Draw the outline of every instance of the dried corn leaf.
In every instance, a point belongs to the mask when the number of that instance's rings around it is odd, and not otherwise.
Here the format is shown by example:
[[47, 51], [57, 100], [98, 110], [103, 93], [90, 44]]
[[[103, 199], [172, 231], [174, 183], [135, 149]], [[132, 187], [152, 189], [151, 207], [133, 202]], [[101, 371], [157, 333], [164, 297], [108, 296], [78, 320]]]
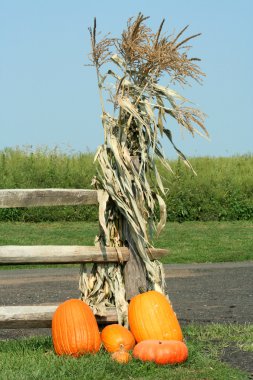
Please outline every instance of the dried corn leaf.
[[158, 186], [162, 193], [165, 194], [164, 188], [160, 175], [156, 166], [154, 166], [155, 175], [157, 183]]
[[106, 238], [106, 242], [110, 241], [109, 240], [108, 231], [106, 224], [105, 215], [107, 203], [109, 198], [109, 194], [104, 190], [99, 189], [97, 192], [99, 207], [99, 222], [101, 226], [102, 227]]
[[162, 197], [159, 196], [159, 194], [156, 194], [156, 197], [158, 201], [160, 210], [160, 218], [159, 222], [157, 226], [157, 236], [159, 236], [159, 235], [164, 227], [165, 227], [167, 218], [166, 205]]
[[114, 54], [111, 56], [111, 60], [121, 68], [124, 68], [125, 66], [125, 61], [120, 57], [118, 56], [120, 55]]
[[119, 96], [117, 99], [119, 106], [129, 113], [129, 114], [137, 119], [141, 124], [146, 126], [146, 128], [149, 128], [149, 126], [143, 119], [140, 115], [137, 108], [136, 109], [135, 105], [131, 103], [131, 102], [128, 98]]
[[176, 107], [175, 99], [181, 100], [183, 102], [188, 102], [188, 99], [187, 99], [181, 95], [171, 88], [162, 86], [155, 83], [153, 84], [153, 88], [156, 92], [157, 90], [159, 94], [165, 96], [169, 101], [172, 105]]

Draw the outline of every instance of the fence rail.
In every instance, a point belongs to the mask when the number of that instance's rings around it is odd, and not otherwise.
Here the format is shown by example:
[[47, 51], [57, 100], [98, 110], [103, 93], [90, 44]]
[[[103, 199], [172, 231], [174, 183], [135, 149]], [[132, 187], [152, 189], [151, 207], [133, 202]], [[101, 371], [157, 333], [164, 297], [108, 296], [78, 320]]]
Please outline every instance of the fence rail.
[[53, 188], [51, 189], [4, 189], [0, 190], [0, 208], [28, 207], [50, 206], [69, 205], [91, 205], [98, 204], [97, 194], [97, 190], [81, 189], [59, 189]]
[[[51, 326], [52, 318], [55, 311], [59, 304], [51, 305], [15, 306], [0, 306], [0, 328], [5, 329], [32, 328], [50, 328]], [[107, 308], [105, 316], [96, 316], [98, 324], [115, 323], [117, 322], [117, 314], [115, 308]]]
[[[58, 264], [94, 262], [115, 262], [119, 261], [118, 255], [116, 249], [113, 247], [107, 247], [101, 251], [101, 247], [91, 246], [62, 246], [51, 245], [47, 246], [0, 246], [0, 264], [42, 264]], [[130, 254], [128, 248], [122, 246], [121, 251], [123, 261], [128, 261]]]
[[[41, 246], [0, 246], [0, 265], [13, 264], [11, 265], [22, 264], [63, 264], [93, 262], [101, 263], [122, 261], [127, 262], [130, 256], [130, 250], [126, 247], [121, 247], [117, 250], [113, 247], [106, 247], [102, 249], [98, 246], [59, 246], [55, 245]], [[151, 260], [158, 259], [168, 254], [168, 251], [164, 249], [157, 249], [153, 248], [148, 251], [149, 256]]]

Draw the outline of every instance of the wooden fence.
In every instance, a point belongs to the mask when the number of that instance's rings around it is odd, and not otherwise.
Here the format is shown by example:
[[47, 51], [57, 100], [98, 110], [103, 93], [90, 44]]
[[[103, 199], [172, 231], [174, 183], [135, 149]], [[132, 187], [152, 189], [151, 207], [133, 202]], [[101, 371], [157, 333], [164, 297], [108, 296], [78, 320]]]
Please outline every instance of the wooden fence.
[[[103, 249], [93, 246], [66, 246], [47, 245], [43, 246], [0, 246], [0, 265], [33, 264], [52, 264], [87, 263], [97, 262], [102, 263], [115, 262], [119, 261], [118, 253], [114, 247], [107, 247]], [[98, 204], [97, 190], [73, 189], [5, 189], [0, 191], [0, 208], [27, 207], [70, 205], [83, 205]], [[29, 306], [0, 306], [0, 328], [38, 328], [51, 327], [51, 323], [52, 317], [58, 305], [33, 305]], [[96, 316], [98, 323], [103, 324], [117, 322], [117, 316], [115, 308], [108, 308], [105, 316]], [[169, 251], [162, 249], [152, 249], [148, 251], [151, 260], [158, 259], [167, 254]], [[131, 260], [131, 250], [126, 247], [119, 247], [123, 260], [127, 265]], [[132, 278], [129, 282], [134, 282]]]

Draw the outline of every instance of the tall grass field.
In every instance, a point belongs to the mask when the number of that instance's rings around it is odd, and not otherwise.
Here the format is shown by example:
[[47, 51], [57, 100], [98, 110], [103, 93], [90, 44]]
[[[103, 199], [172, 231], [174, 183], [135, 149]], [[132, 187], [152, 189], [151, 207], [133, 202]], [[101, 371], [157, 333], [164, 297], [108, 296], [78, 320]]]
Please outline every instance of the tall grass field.
[[[204, 157], [189, 159], [197, 174], [196, 176], [179, 160], [173, 160], [169, 162], [173, 169], [174, 175], [160, 166], [160, 171], [167, 190], [166, 197], [168, 212], [168, 221], [194, 221], [253, 220], [253, 155], [248, 155], [219, 158]], [[35, 149], [13, 148], [6, 148], [0, 152], [0, 188], [92, 188], [91, 181], [96, 172], [96, 166], [94, 162], [94, 153], [65, 153], [57, 149], [39, 148]], [[93, 206], [62, 206], [60, 207], [49, 207], [25, 209], [20, 208], [8, 209], [0, 209], [0, 220], [37, 222], [42, 221], [76, 221], [80, 220], [97, 221], [97, 208]]]

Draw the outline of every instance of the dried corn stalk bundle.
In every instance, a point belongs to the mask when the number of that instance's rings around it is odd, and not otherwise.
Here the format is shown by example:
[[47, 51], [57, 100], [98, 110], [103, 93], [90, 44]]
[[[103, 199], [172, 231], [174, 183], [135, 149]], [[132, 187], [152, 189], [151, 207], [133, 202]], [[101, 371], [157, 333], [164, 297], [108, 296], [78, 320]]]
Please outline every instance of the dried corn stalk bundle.
[[[87, 301], [96, 313], [104, 314], [106, 306], [116, 305], [120, 323], [127, 324], [127, 304], [125, 297], [124, 281], [120, 259], [120, 247], [125, 244], [124, 225], [126, 225], [135, 245], [136, 253], [145, 264], [148, 288], [164, 292], [164, 278], [162, 265], [158, 260], [151, 261], [147, 251], [152, 245], [152, 237], [154, 232], [160, 233], [166, 222], [166, 206], [163, 198], [165, 191], [157, 166], [158, 159], [168, 170], [172, 170], [165, 158], [161, 142], [162, 136], [166, 136], [185, 164], [191, 168], [190, 164], [184, 155], [174, 144], [171, 130], [166, 127], [167, 117], [172, 117], [192, 134], [208, 135], [204, 125], [204, 115], [200, 110], [188, 106], [189, 101], [170, 87], [161, 85], [160, 79], [166, 73], [170, 83], [187, 84], [189, 78], [200, 82], [203, 74], [196, 63], [199, 59], [187, 57], [190, 47], [186, 43], [197, 35], [182, 39], [185, 28], [176, 36], [162, 34], [164, 20], [155, 34], [144, 24], [147, 18], [140, 14], [134, 19], [130, 19], [120, 39], [106, 37], [97, 42], [96, 33], [96, 20], [90, 30], [92, 50], [91, 60], [96, 69], [102, 110], [102, 122], [104, 130], [104, 144], [98, 148], [95, 158], [99, 164], [99, 171], [93, 181], [95, 188], [99, 190], [99, 210], [100, 232], [96, 242], [102, 246], [116, 246], [120, 264], [95, 265], [89, 275], [83, 265], [81, 269], [80, 286], [82, 297]], [[160, 218], [157, 222], [154, 217], [156, 204], [160, 210]], [[109, 111], [105, 107], [105, 98]]]

